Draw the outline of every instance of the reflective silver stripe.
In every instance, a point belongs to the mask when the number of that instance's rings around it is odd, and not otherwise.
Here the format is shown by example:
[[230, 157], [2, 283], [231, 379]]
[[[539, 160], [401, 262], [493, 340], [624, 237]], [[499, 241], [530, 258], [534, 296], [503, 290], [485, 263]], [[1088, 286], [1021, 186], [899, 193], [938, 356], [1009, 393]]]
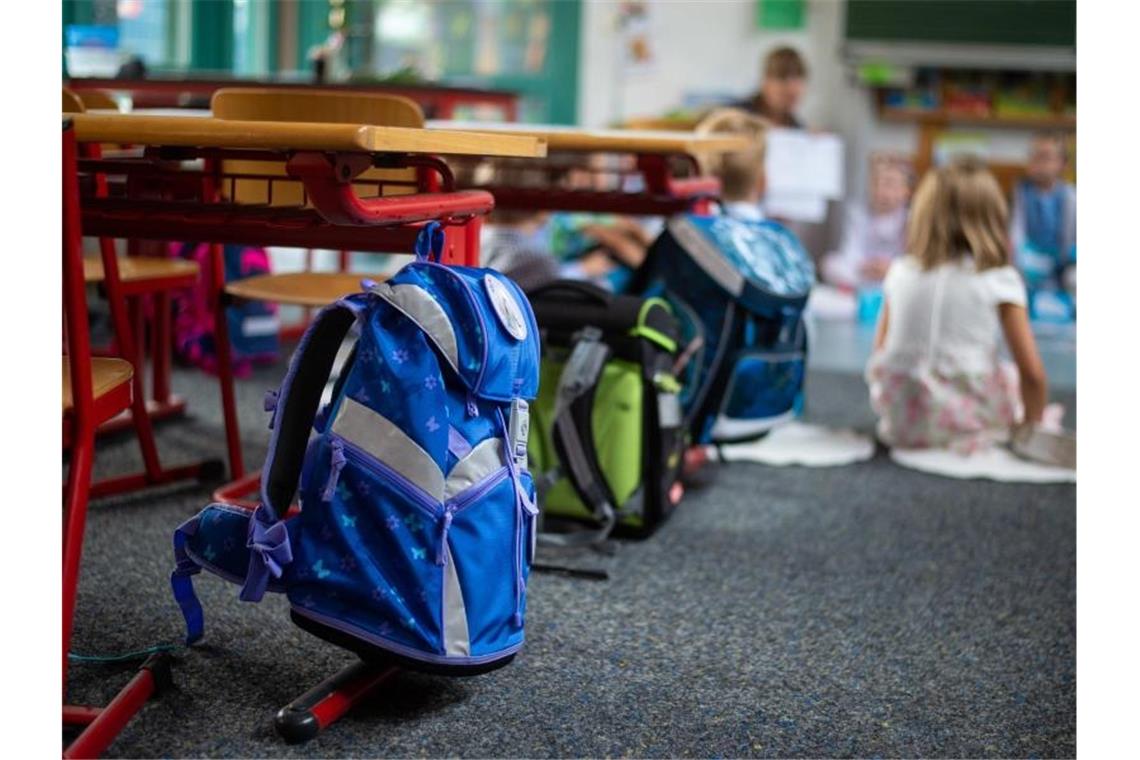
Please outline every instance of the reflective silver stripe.
[[658, 423], [661, 428], [675, 428], [681, 426], [682, 416], [682, 412], [678, 394], [673, 393], [660, 393], [658, 396]]
[[443, 636], [445, 653], [450, 656], [470, 656], [470, 649], [469, 633], [465, 606], [454, 560], [448, 545], [444, 545], [445, 565], [443, 569]]
[[459, 365], [457, 339], [450, 320], [444, 310], [428, 291], [418, 285], [381, 283], [373, 286], [372, 291], [384, 299], [418, 325], [443, 354], [452, 367], [458, 372]]
[[425, 492], [437, 501], [442, 501], [444, 490], [444, 477], [438, 465], [420, 446], [393, 423], [382, 415], [349, 397], [345, 396], [332, 426], [332, 431], [379, 460]]
[[483, 441], [473, 448], [469, 454], [456, 464], [447, 478], [444, 487], [444, 499], [451, 499], [505, 466], [502, 441], [497, 436]]
[[668, 229], [694, 260], [711, 278], [732, 295], [739, 296], [743, 291], [745, 281], [743, 276], [716, 248], [708, 239], [696, 230], [690, 222], [682, 217], [678, 217], [669, 222]]

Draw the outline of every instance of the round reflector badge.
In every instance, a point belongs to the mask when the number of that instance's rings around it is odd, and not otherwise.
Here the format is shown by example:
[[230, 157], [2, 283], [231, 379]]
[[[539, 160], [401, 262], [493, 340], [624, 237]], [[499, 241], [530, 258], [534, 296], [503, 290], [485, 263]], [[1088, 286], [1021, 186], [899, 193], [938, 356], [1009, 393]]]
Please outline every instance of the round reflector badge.
[[515, 339], [521, 341], [527, 337], [527, 324], [521, 309], [516, 299], [507, 286], [492, 275], [488, 274], [483, 277], [484, 286], [496, 315], [499, 321], [507, 332]]

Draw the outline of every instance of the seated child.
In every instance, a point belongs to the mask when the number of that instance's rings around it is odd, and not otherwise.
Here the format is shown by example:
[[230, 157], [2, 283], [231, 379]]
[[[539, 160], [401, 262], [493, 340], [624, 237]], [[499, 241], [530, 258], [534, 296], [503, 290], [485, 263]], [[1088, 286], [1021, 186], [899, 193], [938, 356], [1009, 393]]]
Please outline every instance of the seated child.
[[735, 108], [720, 108], [711, 112], [700, 121], [696, 128], [697, 134], [727, 133], [744, 135], [753, 139], [753, 146], [750, 150], [720, 154], [707, 158], [701, 163], [704, 171], [718, 178], [721, 183], [721, 200], [726, 214], [748, 221], [759, 221], [763, 219], [761, 204], [765, 189], [765, 138], [768, 122], [757, 116]]
[[[495, 208], [489, 216], [483, 231], [480, 247], [482, 266], [496, 269], [511, 278], [526, 292], [559, 278], [559, 263], [551, 253], [547, 233], [548, 215], [544, 212]], [[496, 182], [513, 186], [526, 186], [534, 178], [525, 169], [505, 162], [486, 172], [493, 175]]]
[[543, 243], [542, 232], [545, 222], [545, 214], [538, 212], [507, 210], [495, 210], [490, 214], [481, 245], [481, 265], [495, 269], [510, 277], [526, 292], [559, 278], [559, 264]]
[[[883, 288], [885, 297], [866, 374], [872, 406], [879, 417], [878, 435], [888, 445], [906, 448], [946, 447], [966, 453], [997, 443], [1039, 434], [1047, 396], [1047, 380], [1028, 321], [1025, 286], [1012, 264], [1006, 236], [1008, 209], [996, 180], [978, 159], [966, 157], [926, 174], [915, 195], [909, 223], [907, 254], [891, 263]], [[1016, 367], [998, 360], [1000, 336], [1004, 336]]]
[[840, 249], [824, 257], [822, 264], [823, 279], [830, 284], [840, 287], [855, 288], [862, 284], [881, 282], [891, 262], [905, 252], [907, 208], [912, 184], [912, 171], [908, 160], [893, 156], [872, 156], [869, 181], [869, 203], [867, 207], [852, 204], [849, 208]]
[[[556, 212], [550, 215], [549, 232], [551, 251], [562, 263], [562, 277], [589, 280], [612, 291], [621, 292], [644, 259], [652, 241], [646, 229], [634, 218], [613, 214], [569, 212]], [[620, 171], [629, 167], [622, 166], [618, 157], [597, 154], [590, 157], [588, 166], [569, 169], [563, 183], [567, 188], [605, 192], [619, 190]]]
[[556, 257], [562, 261], [561, 272], [563, 277], [589, 280], [612, 291], [621, 292], [633, 273], [644, 260], [651, 241], [643, 227], [630, 217], [610, 214], [556, 212], [551, 215], [550, 228], [551, 247]]
[[1067, 162], [1067, 153], [1064, 138], [1057, 133], [1040, 133], [1032, 140], [1026, 176], [1014, 189], [1010, 235], [1017, 263], [1031, 289], [1061, 290], [1067, 277], [1066, 270], [1075, 264], [1076, 222], [1076, 205], [1075, 188], [1062, 179]]

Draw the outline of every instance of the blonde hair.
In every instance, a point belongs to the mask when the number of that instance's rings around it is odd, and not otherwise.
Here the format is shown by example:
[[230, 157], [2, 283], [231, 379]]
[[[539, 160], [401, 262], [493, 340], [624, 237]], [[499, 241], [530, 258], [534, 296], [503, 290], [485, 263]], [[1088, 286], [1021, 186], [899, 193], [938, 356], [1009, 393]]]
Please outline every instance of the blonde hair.
[[908, 252], [919, 260], [923, 269], [931, 269], [967, 254], [971, 255], [978, 271], [1008, 265], [1011, 261], [1007, 234], [1008, 208], [998, 183], [979, 158], [968, 156], [956, 159], [946, 166], [928, 171], [920, 183], [912, 201], [907, 233]]
[[706, 115], [695, 128], [697, 134], [725, 133], [742, 135], [751, 139], [753, 144], [749, 149], [703, 157], [702, 163], [703, 170], [719, 178], [722, 186], [722, 197], [728, 201], [745, 200], [756, 187], [764, 171], [766, 136], [769, 122], [757, 116], [736, 108], [718, 108]]

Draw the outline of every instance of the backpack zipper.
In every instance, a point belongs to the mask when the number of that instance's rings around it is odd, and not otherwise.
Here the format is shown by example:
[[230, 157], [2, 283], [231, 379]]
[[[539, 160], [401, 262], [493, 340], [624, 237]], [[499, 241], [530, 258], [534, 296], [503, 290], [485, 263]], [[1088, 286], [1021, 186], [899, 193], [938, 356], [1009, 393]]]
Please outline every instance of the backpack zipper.
[[459, 495], [444, 502], [440, 536], [440, 544], [437, 551], [436, 564], [442, 566], [446, 564], [446, 550], [448, 533], [455, 514], [483, 498], [492, 490], [502, 483], [509, 475], [509, 469], [504, 466], [499, 469]]
[[405, 477], [369, 453], [363, 450], [335, 433], [329, 433], [329, 439], [335, 443], [340, 443], [344, 453], [349, 461], [353, 461], [358, 465], [376, 470], [389, 481], [395, 489], [409, 498], [416, 507], [434, 519], [441, 517], [441, 510], [437, 501], [433, 499]]
[[344, 446], [341, 440], [333, 439], [330, 444], [330, 467], [329, 476], [322, 492], [321, 497], [324, 502], [330, 502], [334, 494], [342, 470], [345, 465], [346, 461], [344, 450]]

